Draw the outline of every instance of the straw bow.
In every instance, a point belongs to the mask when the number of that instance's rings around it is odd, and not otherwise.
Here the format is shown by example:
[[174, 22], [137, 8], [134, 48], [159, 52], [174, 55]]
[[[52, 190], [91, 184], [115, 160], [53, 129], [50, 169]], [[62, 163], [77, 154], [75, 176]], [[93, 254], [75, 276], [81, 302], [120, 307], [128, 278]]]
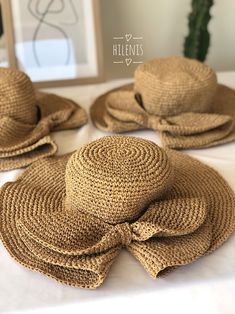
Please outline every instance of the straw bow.
[[[93, 215], [81, 212], [77, 210], [67, 209], [51, 214], [46, 214], [22, 218], [17, 221], [17, 229], [22, 240], [35, 257], [47, 263], [71, 269], [80, 269], [96, 274], [96, 278], [90, 287], [95, 287], [101, 284], [106, 276], [109, 268], [122, 247], [126, 247], [143, 265], [152, 276], [156, 276], [164, 262], [164, 256], [158, 255], [158, 247], [161, 252], [161, 247], [165, 246], [164, 251], [166, 255], [172, 254], [180, 256], [179, 260], [183, 261], [182, 257], [185, 253], [185, 248], [187, 246], [187, 259], [192, 259], [201, 256], [206, 252], [210, 245], [211, 231], [206, 208], [204, 201], [196, 198], [185, 199], [177, 199], [164, 200], [151, 204], [140, 218], [133, 222], [124, 222], [112, 225]], [[175, 240], [173, 252], [171, 243], [167, 244], [168, 239]], [[185, 247], [184, 246], [184, 237], [188, 237], [185, 240]], [[180, 245], [177, 244], [179, 238], [180, 240]]]
[[204, 143], [218, 140], [228, 135], [232, 130], [235, 125], [231, 116], [212, 113], [206, 113], [184, 112], [180, 114], [172, 116], [161, 116], [150, 114], [146, 110], [140, 94], [135, 94], [131, 91], [114, 91], [107, 96], [106, 105], [107, 112], [110, 116], [105, 119], [113, 119], [122, 123], [134, 123], [144, 128], [153, 129], [161, 133], [163, 142], [166, 146], [174, 148], [175, 146], [179, 149], [176, 138], [180, 136], [181, 141], [195, 141], [203, 139]]

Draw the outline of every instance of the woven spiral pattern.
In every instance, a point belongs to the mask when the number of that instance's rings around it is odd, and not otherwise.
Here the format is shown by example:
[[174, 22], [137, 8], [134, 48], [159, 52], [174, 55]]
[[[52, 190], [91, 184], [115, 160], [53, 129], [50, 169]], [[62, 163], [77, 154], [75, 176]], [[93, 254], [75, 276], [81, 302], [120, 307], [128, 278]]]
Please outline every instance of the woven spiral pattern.
[[68, 163], [66, 173], [66, 190], [67, 200], [73, 207], [98, 217], [109, 223], [117, 223], [136, 219], [144, 209], [152, 200], [160, 198], [165, 191], [169, 189], [173, 176], [172, 168], [165, 152], [153, 143], [145, 140], [130, 137], [116, 136], [99, 139], [85, 146], [71, 157]]
[[34, 88], [32, 83], [28, 76], [23, 72], [11, 69], [4, 68], [0, 68], [0, 117], [8, 116], [14, 119], [24, 123], [33, 124], [37, 122], [37, 117], [36, 98]]
[[140, 65], [135, 72], [135, 83], [134, 88], [135, 92], [141, 95], [146, 111], [151, 114], [155, 114], [161, 116], [170, 116], [185, 112], [210, 112], [211, 110], [212, 100], [215, 94], [217, 86], [217, 81], [215, 73], [210, 67], [195, 60], [179, 57], [170, 57], [172, 58], [155, 59], [149, 62]]

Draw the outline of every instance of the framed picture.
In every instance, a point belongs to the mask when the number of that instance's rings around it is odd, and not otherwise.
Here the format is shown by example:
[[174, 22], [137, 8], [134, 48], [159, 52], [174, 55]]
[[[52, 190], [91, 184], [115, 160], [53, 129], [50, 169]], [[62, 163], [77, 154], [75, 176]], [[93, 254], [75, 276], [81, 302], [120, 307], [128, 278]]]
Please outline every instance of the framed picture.
[[99, 6], [99, 0], [1, 0], [3, 17], [3, 21], [9, 62], [10, 67], [21, 69], [28, 74], [37, 87], [51, 87], [98, 82], [103, 80], [103, 64], [101, 34]]

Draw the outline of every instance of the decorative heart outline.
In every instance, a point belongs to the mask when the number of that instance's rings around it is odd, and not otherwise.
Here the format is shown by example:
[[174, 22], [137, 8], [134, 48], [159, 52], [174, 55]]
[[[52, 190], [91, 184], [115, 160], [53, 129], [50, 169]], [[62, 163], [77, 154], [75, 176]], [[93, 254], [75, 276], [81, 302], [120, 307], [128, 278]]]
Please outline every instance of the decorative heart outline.
[[132, 34], [125, 34], [126, 41], [129, 42], [132, 38]]
[[125, 61], [127, 66], [128, 66], [132, 63], [132, 59], [130, 58], [126, 58]]

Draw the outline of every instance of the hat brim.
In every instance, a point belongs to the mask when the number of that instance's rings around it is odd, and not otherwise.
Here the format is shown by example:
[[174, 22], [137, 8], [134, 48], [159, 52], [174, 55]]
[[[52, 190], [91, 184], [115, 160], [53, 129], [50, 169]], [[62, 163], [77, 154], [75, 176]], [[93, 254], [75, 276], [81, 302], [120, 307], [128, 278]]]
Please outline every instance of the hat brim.
[[[119, 253], [119, 247], [106, 251], [103, 255], [95, 254], [89, 257], [85, 254], [72, 261], [68, 257], [61, 263], [59, 253], [55, 251], [55, 244], [51, 243], [47, 248], [40, 246], [40, 241], [36, 241], [32, 236], [25, 236], [23, 242], [22, 235], [26, 231], [19, 228], [19, 221], [29, 219], [29, 228], [35, 231], [35, 235], [39, 232], [36, 226], [40, 226], [40, 217], [47, 215], [60, 214], [64, 209], [66, 189], [65, 184], [65, 175], [66, 165], [71, 154], [60, 157], [52, 157], [37, 161], [26, 170], [17, 181], [6, 183], [0, 190], [0, 231], [2, 242], [13, 258], [26, 267], [38, 271], [63, 283], [78, 287], [94, 288], [100, 285], [103, 281], [114, 257]], [[126, 247], [143, 265], [150, 274], [155, 277], [164, 270], [173, 267], [186, 264], [195, 260], [206, 252], [211, 252], [220, 246], [231, 234], [235, 228], [235, 198], [234, 193], [222, 177], [213, 169], [182, 153], [166, 149], [167, 154], [174, 168], [175, 180], [173, 186], [166, 196], [166, 200], [191, 198], [199, 199], [206, 204], [209, 214], [209, 221], [190, 235], [182, 235], [170, 237], [155, 237], [142, 243], [135, 241]], [[54, 216], [42, 236], [46, 238], [52, 231], [60, 234], [59, 225], [57, 230]], [[62, 235], [61, 243], [56, 243], [69, 254], [74, 253], [64, 247], [70, 228], [66, 236]], [[93, 258], [93, 266], [85, 267], [88, 258]], [[71, 215], [70, 227], [76, 225], [76, 220]], [[146, 254], [151, 256], [151, 262], [146, 261]], [[45, 223], [42, 217], [41, 226]], [[84, 215], [77, 212], [78, 217]], [[33, 224], [34, 218], [37, 223]]]
[[48, 157], [55, 154], [57, 151], [57, 146], [50, 136], [45, 136], [37, 141], [37, 142], [22, 149], [16, 152], [15, 152], [5, 155], [5, 157], [0, 159], [0, 171], [3, 171], [15, 169], [24, 167], [44, 157]]
[[41, 113], [41, 118], [47, 117], [56, 112], [68, 109], [72, 110], [68, 117], [64, 122], [58, 124], [53, 127], [53, 131], [57, 131], [77, 128], [82, 126], [87, 123], [88, 119], [87, 115], [84, 109], [80, 107], [81, 106], [74, 101], [64, 97], [53, 94], [46, 93], [37, 91], [36, 94], [37, 103]]
[[[180, 149], [195, 148], [203, 148], [210, 147], [230, 142], [235, 140], [235, 90], [221, 84], [218, 84], [216, 94], [212, 103], [210, 114], [214, 114], [224, 116], [225, 123], [220, 126], [215, 127], [206, 133], [187, 135], [181, 134], [181, 136], [178, 134], [172, 133], [168, 130], [164, 132], [160, 132], [160, 135], [165, 147]], [[133, 91], [133, 99], [134, 97], [134, 84], [128, 84], [111, 90], [97, 98], [92, 105], [90, 111], [92, 121], [95, 126], [100, 129], [107, 132], [115, 132], [119, 133], [138, 130], [148, 128], [132, 121], [122, 121], [111, 115], [106, 106], [107, 97], [114, 92], [129, 91]], [[205, 119], [204, 124], [203, 121], [203, 114], [201, 114], [199, 122], [206, 125], [209, 122], [208, 117], [204, 113]], [[179, 116], [183, 126], [188, 119], [186, 114], [184, 118]], [[197, 122], [198, 120], [198, 116], [194, 115]], [[230, 116], [232, 121], [227, 121]], [[214, 120], [212, 116], [210, 120]]]
[[0, 139], [0, 170], [8, 170], [21, 167], [25, 167], [40, 158], [53, 155], [57, 151], [57, 147], [55, 143], [48, 134], [53, 131], [57, 131], [71, 129], [80, 127], [87, 123], [87, 116], [85, 112], [81, 107], [71, 100], [52, 94], [37, 92], [36, 94], [36, 98], [39, 116], [37, 124], [32, 125], [17, 121], [9, 117], [4, 117], [0, 119], [1, 138]]
[[142, 129], [144, 128], [140, 126], [140, 125], [134, 122], [126, 122], [124, 123], [113, 117], [112, 118], [112, 125], [111, 125], [105, 120], [105, 116], [107, 116], [106, 101], [107, 98], [110, 93], [118, 91], [132, 91], [134, 85], [132, 84], [128, 84], [111, 90], [104, 94], [98, 97], [92, 105], [90, 109], [90, 113], [92, 121], [95, 126], [103, 131], [110, 132], [117, 132], [117, 133], [137, 130]]

